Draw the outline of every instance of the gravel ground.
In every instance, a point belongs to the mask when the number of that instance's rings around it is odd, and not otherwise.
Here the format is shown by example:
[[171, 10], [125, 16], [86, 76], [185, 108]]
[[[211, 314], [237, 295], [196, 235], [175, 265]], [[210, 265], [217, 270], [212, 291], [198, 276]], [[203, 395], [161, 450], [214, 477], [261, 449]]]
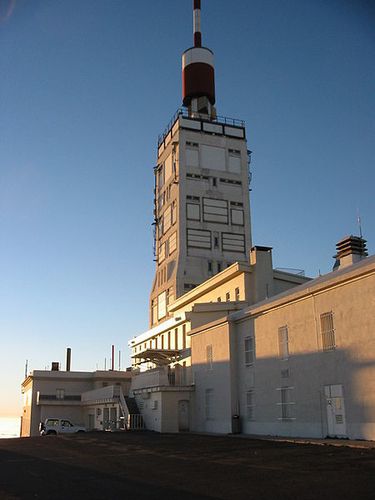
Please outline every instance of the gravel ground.
[[137, 500], [162, 498], [171, 499], [279, 499], [375, 499], [375, 449], [366, 449], [281, 442], [188, 434], [164, 435], [144, 432], [138, 433], [89, 433], [81, 435], [0, 440], [0, 500], [27, 499], [65, 500], [78, 499], [122, 499]]

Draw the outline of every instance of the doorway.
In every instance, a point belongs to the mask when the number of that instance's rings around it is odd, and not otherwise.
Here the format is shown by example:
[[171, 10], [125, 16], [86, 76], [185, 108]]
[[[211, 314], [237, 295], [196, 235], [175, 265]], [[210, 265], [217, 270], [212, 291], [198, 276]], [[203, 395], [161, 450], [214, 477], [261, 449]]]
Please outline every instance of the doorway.
[[328, 437], [334, 437], [343, 438], [347, 437], [346, 421], [344, 400], [343, 393], [343, 385], [329, 385], [324, 388], [326, 403], [328, 433]]
[[182, 401], [178, 401], [178, 430], [181, 432], [187, 432], [190, 430], [189, 427], [189, 401], [187, 400], [180, 400]]

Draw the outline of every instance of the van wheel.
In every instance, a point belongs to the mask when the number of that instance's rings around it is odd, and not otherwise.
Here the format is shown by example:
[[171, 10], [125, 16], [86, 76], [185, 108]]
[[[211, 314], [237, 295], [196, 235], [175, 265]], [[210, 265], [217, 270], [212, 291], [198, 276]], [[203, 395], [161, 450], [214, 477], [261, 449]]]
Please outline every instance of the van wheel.
[[81, 434], [85, 432], [86, 431], [80, 430], [79, 431], [78, 429], [77, 434], [80, 433], [81, 433]]
[[57, 434], [56, 431], [52, 430], [49, 430], [47, 433], [47, 435], [56, 435]]

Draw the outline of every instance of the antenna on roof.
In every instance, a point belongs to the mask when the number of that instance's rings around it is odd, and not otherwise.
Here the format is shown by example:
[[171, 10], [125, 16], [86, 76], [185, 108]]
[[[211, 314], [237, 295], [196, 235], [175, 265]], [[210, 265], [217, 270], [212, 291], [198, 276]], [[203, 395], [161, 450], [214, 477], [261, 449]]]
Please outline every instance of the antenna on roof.
[[27, 378], [28, 368], [28, 361], [26, 358], [25, 367], [25, 379]]
[[362, 230], [362, 226], [360, 212], [358, 207], [357, 212], [357, 221], [359, 228], [359, 234], [361, 238], [363, 237]]

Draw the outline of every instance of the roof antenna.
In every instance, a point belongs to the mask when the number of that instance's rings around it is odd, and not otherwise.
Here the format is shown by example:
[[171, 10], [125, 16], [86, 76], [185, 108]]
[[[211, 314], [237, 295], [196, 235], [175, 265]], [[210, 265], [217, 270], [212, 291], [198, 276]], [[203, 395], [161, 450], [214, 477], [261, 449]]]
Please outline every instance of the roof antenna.
[[358, 207], [357, 212], [357, 221], [359, 228], [359, 233], [361, 239], [363, 237], [362, 230], [362, 226], [360, 212]]

